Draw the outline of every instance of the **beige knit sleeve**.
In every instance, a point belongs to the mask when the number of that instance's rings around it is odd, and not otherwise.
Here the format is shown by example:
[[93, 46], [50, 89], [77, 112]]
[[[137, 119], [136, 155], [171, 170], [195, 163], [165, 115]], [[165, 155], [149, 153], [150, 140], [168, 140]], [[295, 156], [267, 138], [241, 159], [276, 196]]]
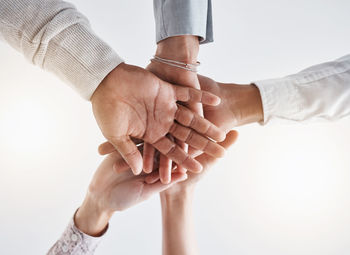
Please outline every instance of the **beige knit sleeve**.
[[72, 4], [58, 0], [0, 0], [0, 39], [4, 40], [14, 48], [22, 53], [29, 61], [38, 66], [53, 73], [65, 82], [72, 86], [82, 97], [88, 100], [105, 76], [123, 61], [114, 50], [110, 47], [93, 32], [86, 17], [78, 11]]

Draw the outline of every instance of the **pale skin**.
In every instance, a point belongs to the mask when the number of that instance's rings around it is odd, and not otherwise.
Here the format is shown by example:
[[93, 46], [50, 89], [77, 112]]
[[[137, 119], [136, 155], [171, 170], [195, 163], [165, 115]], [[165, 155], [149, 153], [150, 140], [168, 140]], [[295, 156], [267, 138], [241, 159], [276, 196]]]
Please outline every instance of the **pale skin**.
[[204, 117], [215, 124], [225, 132], [227, 132], [235, 127], [251, 123], [257, 123], [263, 121], [263, 110], [261, 98], [259, 90], [254, 84], [241, 85], [233, 83], [221, 83], [204, 76], [198, 75], [200, 83], [201, 89], [213, 93], [220, 97], [222, 101], [219, 105], [214, 107], [204, 106]]
[[[211, 92], [221, 98], [222, 102], [216, 106], [203, 105], [205, 118], [212, 122], [226, 132], [237, 126], [249, 123], [262, 121], [263, 117], [263, 113], [260, 94], [258, 88], [252, 84], [248, 85], [226, 84], [217, 82], [207, 77], [202, 76], [195, 73], [153, 61], [147, 68], [161, 78], [187, 86], [196, 88], [200, 87], [202, 90]], [[162, 57], [190, 63], [196, 62], [198, 54], [199, 48], [198, 38], [194, 36], [175, 36], [162, 41], [157, 45], [156, 55]], [[169, 175], [170, 171], [171, 161], [164, 156], [160, 156], [160, 177], [162, 182], [166, 183], [170, 181]], [[154, 153], [154, 148], [146, 143], [145, 146], [144, 165], [144, 169], [147, 173], [151, 172]], [[103, 154], [109, 153], [115, 149], [107, 143], [102, 145], [100, 151]], [[193, 109], [198, 112], [201, 112], [201, 106], [196, 103]], [[191, 153], [199, 154], [195, 150], [190, 150]]]
[[[163, 255], [182, 254], [198, 254], [197, 243], [196, 245], [192, 215], [192, 203], [195, 186], [195, 184], [204, 174], [197, 174], [188, 173], [188, 179], [185, 181], [172, 186], [172, 187], [161, 193], [162, 218], [163, 226]], [[221, 103], [216, 107], [204, 106], [204, 116], [209, 120], [226, 132], [237, 126], [251, 123], [263, 121], [263, 112], [260, 94], [258, 89], [254, 84], [244, 85], [219, 83], [207, 77], [197, 75], [200, 82], [201, 89], [209, 91], [217, 95], [221, 98]], [[230, 131], [233, 133], [228, 133], [225, 141], [219, 144], [226, 148], [237, 138], [237, 133]], [[159, 174], [155, 171], [145, 180], [151, 184], [159, 179]], [[216, 160], [204, 154], [195, 158], [203, 164], [203, 158], [211, 158], [210, 163]], [[208, 168], [204, 167], [205, 171]]]
[[181, 166], [196, 172], [200, 172], [202, 168], [200, 164], [190, 156], [179, 146], [166, 136], [168, 134], [198, 149], [217, 157], [221, 157], [224, 153], [224, 149], [211, 140], [222, 141], [226, 134], [209, 122], [187, 108], [177, 104], [177, 102], [190, 103], [202, 103], [214, 106], [220, 103], [220, 98], [210, 93], [182, 86], [176, 86], [162, 80], [147, 70], [134, 66], [128, 65], [123, 63], [113, 70], [98, 87], [91, 99], [94, 115], [103, 134], [111, 144], [122, 156], [135, 174], [140, 174], [143, 168], [143, 159], [132, 138], [141, 139], [150, 144], [163, 154]]
[[[192, 211], [192, 204], [194, 192], [196, 184], [205, 174], [216, 161], [218, 159], [205, 154], [203, 154], [195, 158], [203, 165], [203, 170], [201, 173], [197, 174], [188, 173], [188, 177], [187, 180], [177, 183], [160, 194], [162, 213], [162, 234], [163, 238], [162, 245], [163, 255], [175, 255], [179, 254], [184, 255], [194, 255], [198, 254], [197, 241], [196, 243]], [[220, 144], [226, 149], [236, 141], [238, 134], [236, 131], [230, 131], [227, 135], [225, 140]], [[160, 180], [156, 172], [149, 175], [146, 179], [146, 183], [154, 183]]]
[[[189, 35], [185, 35], [181, 36], [175, 36], [164, 39], [158, 43], [155, 55], [162, 58], [179, 61], [185, 63], [189, 63], [193, 64], [197, 62], [197, 60], [199, 49], [199, 40], [197, 36]], [[146, 69], [152, 72], [158, 77], [171, 83], [178, 84], [196, 89], [200, 89], [198, 78], [196, 73], [183, 69], [177, 68], [154, 61], [152, 61]], [[170, 181], [170, 171], [172, 166], [172, 162], [169, 158], [162, 154], [160, 157], [160, 163], [159, 168], [160, 178], [163, 183], [166, 183]], [[145, 145], [144, 164], [144, 171], [148, 173], [152, 172], [152, 167], [155, 148], [146, 143]], [[202, 105], [197, 103], [186, 104], [187, 107], [201, 116], [203, 116], [203, 112]], [[186, 152], [188, 145], [178, 139], [175, 139], [178, 145], [182, 147]], [[178, 170], [185, 172], [186, 170], [179, 165]]]
[[[190, 255], [198, 254], [198, 250], [194, 230], [192, 214], [192, 202], [196, 182], [204, 175], [202, 174], [195, 174], [189, 173], [189, 178], [185, 181], [177, 184], [162, 192], [160, 196], [161, 197], [163, 236], [163, 255], [179, 254]], [[198, 75], [197, 77], [200, 84], [201, 89], [215, 94], [221, 98], [221, 103], [216, 106], [204, 106], [203, 108], [205, 117], [224, 131], [227, 132], [237, 126], [255, 122], [259, 122], [263, 120], [263, 112], [260, 94], [258, 88], [252, 84], [248, 85], [226, 84], [217, 82], [207, 77]], [[200, 160], [206, 171], [210, 164], [214, 163], [215, 158], [202, 154], [195, 159]], [[231, 131], [227, 136], [224, 142], [220, 143], [225, 149], [237, 139], [237, 132]], [[156, 172], [146, 178], [146, 182], [151, 183], [158, 181], [163, 176]], [[169, 69], [169, 73], [172, 73], [169, 67], [164, 67], [165, 70]], [[203, 164], [204, 161], [209, 164]], [[161, 74], [154, 72], [158, 75], [162, 75]]]
[[[198, 250], [193, 226], [192, 209], [192, 203], [195, 184], [203, 175], [207, 169], [207, 166], [202, 173], [194, 175], [190, 174], [187, 180], [177, 184], [161, 193], [162, 216], [163, 228], [163, 255], [176, 255], [174, 254], [193, 255], [198, 254]], [[263, 112], [259, 90], [255, 85], [243, 85], [218, 83], [211, 79], [203, 76], [198, 76], [200, 83], [202, 89], [209, 91], [221, 97], [222, 101], [220, 105], [215, 107], [208, 107], [204, 106], [204, 116], [226, 132], [234, 127], [263, 120]], [[224, 142], [220, 143], [223, 147], [227, 148], [237, 139], [237, 132], [232, 131], [228, 133]], [[197, 159], [206, 158], [211, 164], [215, 162], [215, 158], [203, 154]]]
[[85, 199], [75, 215], [75, 225], [83, 232], [91, 236], [100, 236], [104, 231], [112, 215], [116, 212], [125, 210], [143, 201], [148, 199], [151, 195], [156, 194], [170, 187], [176, 183], [184, 180], [188, 177], [186, 173], [172, 173], [172, 181], [168, 184], [163, 184], [159, 181], [149, 184], [145, 182], [146, 174], [136, 176], [131, 172], [129, 167], [119, 153], [115, 151], [106, 157], [97, 170], [89, 186]]
[[[171, 255], [175, 254], [192, 255], [198, 254], [198, 248], [196, 243], [192, 213], [192, 201], [196, 184], [202, 177], [208, 169], [208, 166], [214, 163], [216, 159], [204, 154], [196, 158], [201, 162], [207, 162], [202, 173], [196, 174], [189, 173], [187, 180], [177, 184], [164, 191], [160, 194], [162, 211], [163, 235], [163, 255]], [[202, 76], [198, 76], [201, 85], [201, 89], [210, 91], [222, 98], [221, 105], [214, 107], [210, 107], [204, 106], [204, 116], [226, 132], [237, 126], [255, 122], [259, 122], [263, 120], [263, 112], [259, 90], [255, 85], [243, 85], [219, 83], [209, 78]], [[237, 139], [237, 132], [231, 130], [227, 135], [225, 141], [220, 143], [224, 148], [228, 148]], [[145, 181], [152, 183], [158, 180], [157, 173], [152, 173]]]
[[[194, 254], [198, 253], [195, 238], [192, 217], [192, 202], [195, 184], [203, 175], [188, 173], [188, 180], [174, 185], [160, 194], [161, 198], [163, 221], [163, 254]], [[209, 78], [202, 76], [198, 76], [200, 83], [202, 89], [210, 91], [222, 98], [221, 103], [216, 107], [204, 106], [204, 116], [226, 132], [235, 127], [241, 125], [255, 122], [259, 122], [263, 120], [263, 113], [260, 95], [258, 89], [253, 85], [243, 85], [219, 83]], [[95, 208], [100, 208], [100, 202], [96, 202], [99, 193], [91, 192], [94, 196], [88, 195], [76, 216], [76, 222], [83, 232], [93, 235], [99, 234], [106, 226], [113, 212], [110, 208], [106, 210], [100, 209], [96, 210]], [[122, 160], [111, 161], [110, 162], [115, 172], [129, 170], [126, 162]], [[205, 153], [195, 158], [204, 166], [204, 170], [208, 170], [206, 162], [212, 163], [216, 160]], [[142, 180], [149, 184], [165, 185], [159, 182], [159, 172], [153, 172], [150, 176]], [[225, 149], [236, 140], [237, 134], [234, 130], [233, 132], [228, 134], [224, 142], [220, 143]], [[177, 172], [180, 176], [172, 175], [172, 183], [176, 182], [181, 177], [182, 172]], [[110, 148], [111, 145], [107, 143], [101, 146], [100, 150], [104, 151], [103, 147]], [[140, 176], [133, 176], [129, 171], [124, 172], [131, 178], [137, 178]], [[92, 185], [92, 187], [104, 187], [104, 185]], [[89, 226], [99, 226], [91, 230]], [[117, 155], [121, 158], [117, 152], [113, 152]], [[106, 179], [109, 179], [109, 175], [106, 175]], [[103, 204], [110, 204], [107, 201]], [[87, 226], [80, 226], [85, 223]], [[102, 171], [101, 176], [105, 175]]]
[[[74, 221], [76, 226], [83, 232], [91, 236], [99, 236], [103, 233], [107, 226], [109, 221], [115, 212], [122, 211], [148, 199], [151, 195], [167, 190], [177, 183], [185, 181], [189, 173], [192, 181], [188, 182], [186, 186], [197, 180], [200, 175], [192, 175], [191, 173], [173, 172], [171, 177], [172, 181], [168, 184], [164, 184], [159, 181], [159, 172], [154, 170], [152, 174], [144, 174], [136, 176], [131, 172], [129, 166], [117, 151], [115, 151], [106, 157], [97, 169], [89, 186], [85, 199], [75, 215]], [[203, 166], [205, 171], [214, 159], [216, 159], [206, 154], [204, 154], [196, 158]], [[227, 148], [226, 144], [230, 141], [234, 141], [231, 135], [222, 143], [223, 148]], [[180, 191], [181, 186], [174, 190]], [[235, 136], [237, 135], [234, 130]]]
[[[203, 108], [205, 118], [214, 124], [226, 133], [236, 127], [242, 125], [257, 122], [261, 122], [263, 119], [263, 111], [260, 93], [257, 87], [253, 84], [245, 85], [240, 85], [232, 83], [219, 83], [205, 76], [197, 75], [200, 82], [201, 89], [212, 93], [221, 98], [221, 103], [216, 106], [212, 106], [204, 105]], [[100, 145], [100, 152], [108, 153], [112, 151], [113, 147], [107, 143]]]
[[[197, 243], [196, 245], [192, 214], [192, 201], [196, 182], [204, 175], [202, 173], [198, 174], [188, 173], [188, 179], [171, 187], [161, 193], [162, 218], [163, 226], [163, 255], [181, 254], [188, 255], [198, 254]], [[198, 75], [200, 83], [201, 89], [209, 91], [217, 95], [222, 99], [220, 104], [214, 107], [204, 106], [204, 116], [209, 120], [226, 132], [237, 126], [250, 123], [259, 122], [263, 120], [263, 112], [260, 94], [258, 89], [254, 84], [248, 85], [226, 84], [217, 82], [207, 77]], [[225, 149], [234, 142], [237, 137], [236, 131], [231, 131], [227, 136], [224, 142], [220, 143]], [[195, 158], [201, 162], [205, 170], [203, 173], [208, 169], [204, 163], [204, 159], [210, 158], [208, 162], [214, 163], [215, 159], [203, 154]], [[156, 172], [150, 175], [145, 181], [152, 183], [159, 180], [159, 174]]]

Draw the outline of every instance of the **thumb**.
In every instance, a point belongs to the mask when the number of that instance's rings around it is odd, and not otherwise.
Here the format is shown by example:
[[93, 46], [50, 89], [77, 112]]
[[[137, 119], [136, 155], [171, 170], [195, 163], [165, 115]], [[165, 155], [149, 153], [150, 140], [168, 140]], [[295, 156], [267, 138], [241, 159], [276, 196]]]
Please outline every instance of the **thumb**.
[[109, 154], [115, 151], [115, 147], [109, 142], [107, 142], [109, 141], [105, 142], [100, 145], [99, 144], [98, 151], [100, 155], [104, 155]]
[[225, 140], [221, 142], [217, 143], [220, 145], [226, 149], [227, 149], [237, 140], [238, 136], [238, 132], [235, 130], [231, 130], [226, 136]]
[[116, 139], [112, 139], [110, 142], [121, 155], [126, 162], [130, 167], [134, 174], [137, 175], [141, 173], [142, 172], [143, 162], [142, 156], [137, 147], [134, 143], [128, 136], [126, 136]]

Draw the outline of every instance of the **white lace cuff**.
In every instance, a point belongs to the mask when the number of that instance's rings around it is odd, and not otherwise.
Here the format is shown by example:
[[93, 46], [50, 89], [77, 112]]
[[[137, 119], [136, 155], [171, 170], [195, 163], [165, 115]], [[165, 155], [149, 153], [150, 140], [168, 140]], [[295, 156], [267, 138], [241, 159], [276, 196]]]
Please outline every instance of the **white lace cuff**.
[[61, 237], [52, 247], [46, 255], [89, 255], [94, 254], [94, 252], [102, 238], [102, 237], [107, 230], [108, 225], [100, 237], [93, 237], [86, 234], [81, 231], [75, 226], [74, 221], [74, 216], [73, 216]]

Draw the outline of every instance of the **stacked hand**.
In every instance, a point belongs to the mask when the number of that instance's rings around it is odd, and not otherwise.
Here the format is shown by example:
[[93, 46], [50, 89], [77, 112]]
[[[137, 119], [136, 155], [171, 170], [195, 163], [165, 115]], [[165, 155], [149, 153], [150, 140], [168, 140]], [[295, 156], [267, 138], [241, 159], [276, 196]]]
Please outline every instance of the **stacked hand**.
[[75, 224], [80, 230], [89, 235], [94, 236], [100, 235], [106, 227], [110, 219], [115, 211], [122, 211], [132, 206], [145, 200], [153, 194], [158, 193], [168, 188], [172, 185], [187, 178], [186, 173], [172, 173], [172, 182], [168, 184], [163, 184], [158, 181], [148, 185], [145, 181], [146, 175], [142, 174], [137, 176], [133, 175], [131, 171], [125, 171], [130, 168], [117, 151], [116, 151], [106, 157], [97, 170], [94, 175], [83, 203], [75, 215]]
[[[172, 181], [168, 184], [162, 184], [159, 180], [159, 172], [155, 170], [151, 175], [143, 174], [136, 176], [130, 171], [128, 165], [118, 152], [115, 151], [106, 157], [97, 170], [94, 175], [83, 203], [75, 215], [75, 224], [80, 230], [89, 235], [94, 236], [100, 235], [105, 229], [110, 219], [115, 211], [122, 211], [149, 198], [152, 195], [168, 189], [170, 193], [173, 186], [176, 190], [185, 186], [195, 183], [202, 174], [189, 174], [178, 172], [172, 173]], [[217, 158], [204, 154], [195, 159], [203, 166], [203, 174], [215, 160]], [[238, 134], [234, 130], [221, 144], [225, 149], [234, 142]], [[175, 187], [175, 184], [181, 183], [181, 186]], [[189, 179], [185, 182], [180, 182], [187, 179]]]
[[205, 119], [181, 105], [177, 104], [178, 101], [192, 103], [201, 103], [214, 106], [220, 104], [220, 98], [210, 93], [178, 85], [173, 85], [160, 79], [151, 73], [141, 68], [124, 64], [121, 64], [108, 75], [95, 92], [92, 98], [93, 111], [102, 132], [109, 142], [100, 147], [100, 153], [105, 154], [117, 150], [123, 157], [135, 174], [139, 174], [142, 170], [142, 158], [132, 138], [141, 139], [155, 147], [161, 153], [181, 166], [195, 172], [201, 171], [201, 165], [165, 135], [169, 134], [195, 148], [205, 152], [215, 157], [223, 156], [224, 149], [209, 138], [218, 141], [222, 141], [226, 135], [220, 129]]
[[[199, 47], [198, 37], [194, 36], [175, 36], [163, 40], [157, 45], [156, 56], [167, 59], [188, 63], [196, 63]], [[186, 70], [161, 63], [152, 60], [146, 69], [150, 71], [158, 77], [173, 84], [180, 84], [187, 87], [198, 89], [200, 89], [197, 73]], [[164, 183], [170, 182], [170, 174], [172, 166], [171, 160], [163, 155], [160, 155], [159, 160], [159, 166], [160, 180]], [[149, 162], [147, 169], [152, 169], [151, 162], [153, 162], [152, 158], [154, 154], [154, 148], [147, 146], [145, 148], [145, 153], [148, 158], [144, 156], [145, 162]], [[186, 107], [203, 117], [203, 111], [202, 104], [196, 103], [187, 103]], [[186, 151], [188, 150], [187, 144], [175, 138], [177, 144]], [[189, 149], [190, 155], [198, 154], [191, 146]], [[177, 164], [177, 171], [186, 172], [186, 170]]]
[[[101, 164], [92, 181], [85, 199], [75, 216], [75, 225], [86, 234], [98, 236], [103, 233], [114, 212], [126, 209], [146, 199], [152, 194], [160, 193], [163, 219], [163, 254], [197, 254], [194, 237], [194, 231], [191, 213], [192, 198], [195, 185], [209, 168], [237, 138], [237, 131], [230, 131], [234, 127], [252, 122], [262, 121], [262, 106], [259, 92], [255, 85], [223, 84], [190, 71], [172, 67], [158, 62], [152, 62], [146, 69], [124, 64], [120, 65], [111, 72], [100, 85], [92, 97], [93, 111], [104, 136], [109, 140], [98, 148], [101, 154], [110, 154]], [[163, 58], [176, 59], [177, 55], [173, 56], [171, 52], [181, 52], [173, 48], [171, 40], [169, 45], [161, 43], [156, 54]], [[180, 55], [179, 61], [194, 63], [196, 59], [188, 58]], [[142, 148], [142, 157], [139, 149]]]

